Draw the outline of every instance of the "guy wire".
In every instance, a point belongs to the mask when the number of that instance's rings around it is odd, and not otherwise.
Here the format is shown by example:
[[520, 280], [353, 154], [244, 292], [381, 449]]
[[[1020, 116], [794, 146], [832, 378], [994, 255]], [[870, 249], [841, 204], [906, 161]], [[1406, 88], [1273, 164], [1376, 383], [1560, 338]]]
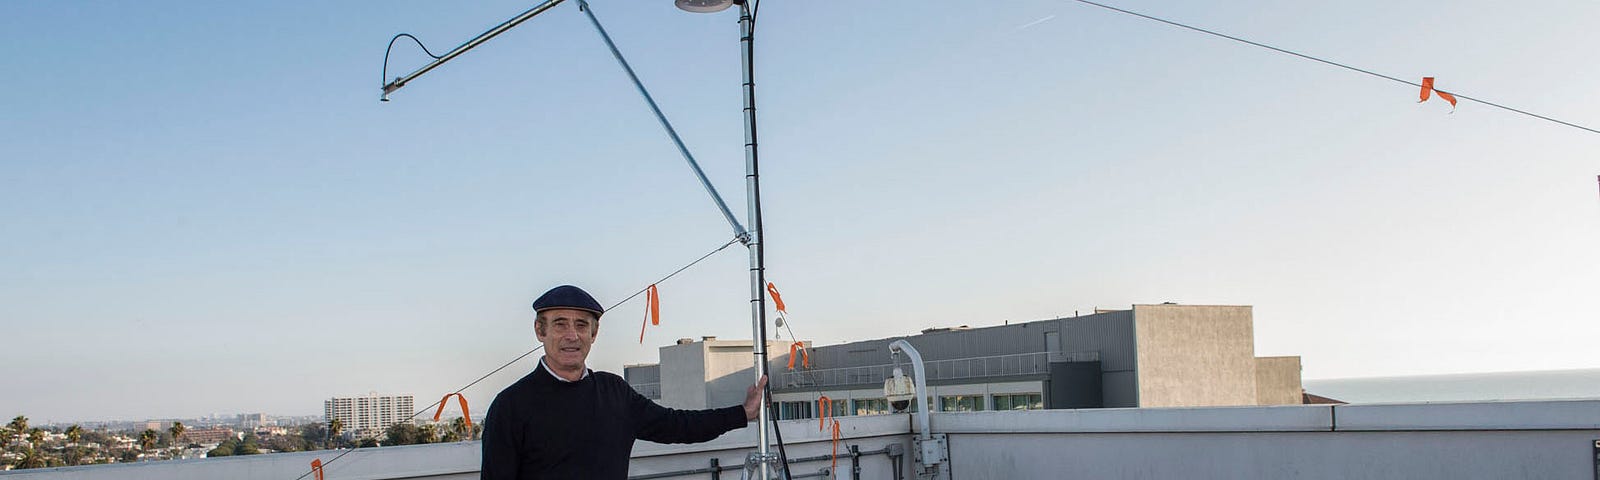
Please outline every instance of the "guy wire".
[[[544, 345], [539, 345], [451, 393], [458, 394], [542, 349]], [[740, 239], [736, 237], [723, 245], [659, 279], [654, 284], [662, 283], [717, 253], [736, 243]], [[648, 290], [648, 286], [606, 308], [605, 311], [610, 311], [634, 298]], [[439, 400], [405, 418], [404, 420], [411, 420], [431, 409], [437, 407], [448, 394]], [[322, 464], [324, 468], [346, 455], [362, 447], [355, 447], [347, 449]], [[309, 471], [298, 476], [295, 480], [301, 480], [314, 473]]]
[[[1151, 20], [1186, 29], [1302, 58], [1392, 81], [1421, 88], [1421, 84], [1391, 76], [1285, 49], [1206, 29], [1189, 25], [1088, 0], [1071, 0], [1081, 3]], [[1600, 134], [1600, 130], [1537, 114], [1489, 101], [1476, 98], [1453, 91], [1437, 90], [1464, 99], [1516, 113], [1593, 133]]]

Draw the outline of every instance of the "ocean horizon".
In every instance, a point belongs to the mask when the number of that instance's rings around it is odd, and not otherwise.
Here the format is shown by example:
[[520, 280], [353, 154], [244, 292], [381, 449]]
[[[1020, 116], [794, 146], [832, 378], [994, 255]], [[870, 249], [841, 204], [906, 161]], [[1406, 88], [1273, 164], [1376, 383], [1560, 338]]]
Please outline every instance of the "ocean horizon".
[[1305, 392], [1350, 403], [1405, 403], [1428, 402], [1529, 400], [1580, 399], [1600, 399], [1600, 368], [1588, 369], [1476, 373], [1304, 380]]

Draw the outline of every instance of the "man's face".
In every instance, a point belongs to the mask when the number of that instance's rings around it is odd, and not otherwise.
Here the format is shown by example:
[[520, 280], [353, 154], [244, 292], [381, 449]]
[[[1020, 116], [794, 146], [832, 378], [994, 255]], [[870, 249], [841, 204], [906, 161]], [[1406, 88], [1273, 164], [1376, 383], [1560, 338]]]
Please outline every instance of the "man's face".
[[592, 313], [582, 310], [557, 308], [545, 310], [537, 314], [536, 325], [536, 335], [545, 347], [545, 357], [556, 370], [570, 371], [585, 369], [585, 362], [598, 330], [598, 321]]

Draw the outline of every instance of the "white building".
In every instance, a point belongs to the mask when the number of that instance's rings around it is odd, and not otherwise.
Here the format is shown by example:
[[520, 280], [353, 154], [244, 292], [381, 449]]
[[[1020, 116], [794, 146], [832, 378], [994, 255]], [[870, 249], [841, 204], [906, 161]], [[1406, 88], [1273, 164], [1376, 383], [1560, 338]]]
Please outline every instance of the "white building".
[[412, 395], [384, 395], [370, 394], [365, 396], [349, 397], [334, 397], [324, 402], [324, 421], [330, 422], [337, 418], [342, 424], [343, 432], [359, 437], [374, 437], [383, 435], [387, 428], [408, 419], [414, 412], [414, 401]]

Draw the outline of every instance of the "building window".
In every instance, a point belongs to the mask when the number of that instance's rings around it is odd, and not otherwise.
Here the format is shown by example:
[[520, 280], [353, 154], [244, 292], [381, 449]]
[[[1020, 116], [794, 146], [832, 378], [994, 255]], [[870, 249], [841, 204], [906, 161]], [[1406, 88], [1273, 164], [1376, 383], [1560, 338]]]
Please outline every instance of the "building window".
[[783, 402], [779, 403], [779, 420], [814, 418], [812, 414], [813, 402], [805, 401], [797, 402]]
[[985, 409], [985, 400], [983, 396], [979, 395], [961, 395], [959, 396], [943, 396], [939, 398], [939, 411], [950, 412], [958, 412], [981, 411]]
[[852, 410], [848, 408], [848, 401], [841, 399], [839, 400], [834, 400], [830, 401], [830, 415], [834, 417], [850, 415], [855, 414]]
[[867, 415], [886, 414], [890, 413], [888, 402], [886, 398], [878, 398], [874, 399], [868, 399], [852, 400], [852, 409], [855, 415]]
[[[912, 399], [908, 404], [904, 410], [904, 412], [908, 412], [913, 413], [919, 411], [919, 403]], [[925, 401], [927, 405], [934, 405], [933, 398], [929, 397]], [[934, 411], [938, 411], [936, 408]]]
[[1026, 393], [1024, 394], [1007, 394], [995, 395], [992, 397], [994, 410], [1038, 410], [1043, 409], [1042, 395], [1038, 393]]

